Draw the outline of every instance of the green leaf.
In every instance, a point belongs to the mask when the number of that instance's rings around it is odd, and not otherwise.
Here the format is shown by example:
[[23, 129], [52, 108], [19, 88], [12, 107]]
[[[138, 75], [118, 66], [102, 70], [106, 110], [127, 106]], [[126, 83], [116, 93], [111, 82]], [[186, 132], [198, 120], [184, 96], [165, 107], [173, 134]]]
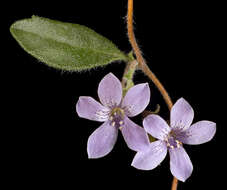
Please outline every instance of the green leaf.
[[119, 60], [128, 61], [128, 56], [123, 53], [110, 41], [106, 38], [98, 34], [94, 31], [84, 26], [76, 24], [66, 23], [36, 16], [32, 16], [32, 18], [16, 21], [10, 28], [11, 33], [16, 40], [23, 48], [27, 52], [41, 61], [52, 67], [60, 69], [72, 71], [76, 71], [93, 68], [99, 66], [103, 66], [111, 62]]

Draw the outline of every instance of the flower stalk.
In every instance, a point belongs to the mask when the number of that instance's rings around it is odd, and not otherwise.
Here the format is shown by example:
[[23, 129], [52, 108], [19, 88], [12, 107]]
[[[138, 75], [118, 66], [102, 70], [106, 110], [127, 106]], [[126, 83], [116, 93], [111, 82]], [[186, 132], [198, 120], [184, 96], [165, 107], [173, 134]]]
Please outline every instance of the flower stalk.
[[133, 0], [128, 0], [128, 8], [127, 21], [127, 25], [128, 35], [129, 41], [131, 45], [136, 56], [136, 58], [139, 64], [138, 66], [149, 78], [155, 85], [158, 89], [163, 97], [169, 109], [170, 110], [173, 105], [173, 104], [170, 97], [164, 87], [159, 80], [151, 70], [150, 70], [143, 57], [139, 47], [136, 41], [133, 28]]
[[151, 114], [158, 114], [159, 113], [161, 108], [159, 104], [158, 105], [157, 103], [156, 108], [154, 111], [146, 110], [142, 113], [142, 117], [144, 118]]
[[174, 177], [172, 182], [172, 186], [171, 190], [176, 190], [177, 188], [178, 182], [177, 178]]
[[124, 96], [125, 96], [127, 92], [130, 88], [134, 86], [133, 77], [138, 65], [138, 64], [137, 60], [132, 60], [134, 61], [129, 61], [131, 62], [127, 63], [122, 79], [123, 97]]
[[[128, 0], [128, 4], [127, 23], [127, 28], [129, 41], [131, 45], [136, 56], [136, 58], [139, 64], [138, 66], [149, 78], [155, 85], [158, 89], [163, 97], [170, 111], [173, 105], [173, 104], [171, 99], [164, 87], [159, 80], [155, 75], [150, 69], [146, 63], [143, 57], [140, 49], [136, 41], [136, 40], [133, 27], [133, 0]], [[173, 179], [172, 186], [171, 190], [177, 190], [178, 180], [174, 177]]]

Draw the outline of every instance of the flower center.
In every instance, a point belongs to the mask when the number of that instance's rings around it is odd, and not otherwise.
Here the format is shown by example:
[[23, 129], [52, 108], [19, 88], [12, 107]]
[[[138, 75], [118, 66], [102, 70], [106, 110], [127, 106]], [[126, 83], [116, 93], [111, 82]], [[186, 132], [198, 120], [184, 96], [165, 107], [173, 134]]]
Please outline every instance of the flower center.
[[180, 148], [182, 145], [182, 143], [176, 139], [174, 134], [172, 133], [174, 132], [170, 132], [168, 136], [165, 140], [167, 147], [172, 149], [176, 148]]
[[123, 127], [124, 123], [124, 116], [125, 114], [123, 109], [117, 107], [113, 109], [111, 113], [109, 118], [110, 124], [111, 126], [116, 127], [121, 129]]

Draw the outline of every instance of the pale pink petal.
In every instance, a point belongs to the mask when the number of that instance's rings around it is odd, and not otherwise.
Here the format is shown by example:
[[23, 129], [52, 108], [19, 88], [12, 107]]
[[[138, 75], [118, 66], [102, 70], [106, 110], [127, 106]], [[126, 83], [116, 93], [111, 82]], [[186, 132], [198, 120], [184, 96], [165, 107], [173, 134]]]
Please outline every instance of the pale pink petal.
[[145, 151], [138, 152], [135, 156], [132, 163], [132, 166], [138, 169], [145, 170], [151, 170], [158, 166], [164, 159], [165, 158], [167, 153], [167, 149], [166, 144], [162, 141], [158, 140], [150, 144], [150, 147]]
[[109, 122], [105, 122], [105, 123], [95, 130], [90, 136], [88, 140], [87, 147], [88, 157], [91, 158], [99, 158], [104, 156], [108, 154], [113, 148], [116, 142], [118, 134], [118, 129], [115, 127], [109, 125]]
[[112, 107], [117, 106], [120, 104], [122, 97], [122, 87], [121, 83], [117, 77], [111, 73], [109, 73], [103, 78], [99, 84], [98, 89], [98, 95], [100, 100], [102, 104], [110, 108], [114, 108]]
[[175, 130], [185, 130], [190, 126], [192, 122], [194, 117], [194, 113], [193, 109], [190, 105], [185, 99], [181, 98], [173, 105], [173, 106], [171, 110], [170, 122], [170, 126]]
[[165, 139], [170, 131], [171, 130], [166, 121], [161, 118], [161, 117], [157, 115], [151, 114], [152, 115], [148, 115], [143, 121], [144, 130], [152, 136], [156, 138], [161, 140], [165, 140]]
[[141, 151], [147, 149], [148, 146], [149, 148], [149, 141], [148, 136], [144, 129], [136, 124], [128, 118], [126, 116], [124, 120], [124, 125], [122, 126], [121, 131], [125, 141], [129, 148], [135, 151]]
[[178, 134], [176, 138], [180, 141], [185, 144], [195, 145], [205, 143], [209, 141], [214, 137], [216, 130], [216, 123], [209, 121], [201, 121], [199, 122], [198, 122], [189, 127], [186, 131], [184, 131], [179, 134]]
[[170, 157], [170, 168], [172, 175], [176, 177], [179, 180], [184, 182], [191, 174], [193, 170], [193, 166], [189, 157], [182, 146], [181, 146], [178, 148], [169, 149]]
[[92, 98], [91, 97], [81, 96], [78, 101], [76, 105], [76, 110], [79, 117], [85, 118], [91, 120], [100, 121], [104, 121], [108, 120], [110, 110], [109, 109], [109, 108], [103, 106], [98, 102]]
[[150, 89], [148, 83], [142, 83], [144, 84], [139, 84], [129, 89], [124, 98], [122, 104], [122, 109], [123, 107], [125, 111], [127, 116], [131, 117], [135, 116], [139, 114], [148, 106], [150, 99]]

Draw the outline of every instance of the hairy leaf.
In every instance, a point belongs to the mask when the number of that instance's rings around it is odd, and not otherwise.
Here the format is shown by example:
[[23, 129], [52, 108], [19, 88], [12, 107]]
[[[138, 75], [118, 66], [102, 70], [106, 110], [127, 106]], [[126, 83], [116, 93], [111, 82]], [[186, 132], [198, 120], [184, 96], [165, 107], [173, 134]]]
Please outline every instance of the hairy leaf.
[[76, 24], [66, 23], [45, 18], [34, 16], [31, 18], [17, 21], [11, 26], [10, 30], [12, 35], [23, 48], [27, 52], [41, 61], [52, 67], [65, 70], [73, 71], [77, 71], [92, 68], [99, 66], [103, 66], [111, 62], [119, 60], [128, 61], [129, 58], [123, 53], [110, 41], [104, 37], [98, 34], [94, 31], [84, 26]]

